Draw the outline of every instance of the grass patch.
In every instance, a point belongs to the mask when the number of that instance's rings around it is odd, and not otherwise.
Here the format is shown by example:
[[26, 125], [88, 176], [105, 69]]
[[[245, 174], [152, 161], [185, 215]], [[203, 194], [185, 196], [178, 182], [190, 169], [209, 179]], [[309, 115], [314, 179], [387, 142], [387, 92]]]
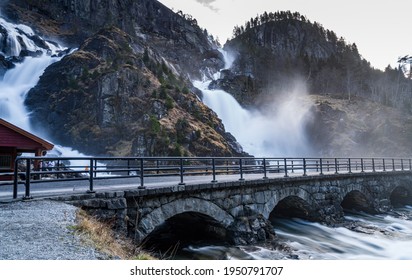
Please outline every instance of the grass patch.
[[89, 242], [98, 250], [112, 259], [133, 260], [153, 260], [156, 259], [146, 252], [143, 251], [137, 246], [133, 242], [130, 238], [123, 237], [113, 231], [111, 223], [100, 221], [94, 217], [89, 215], [83, 210], [79, 210], [77, 213], [77, 225], [71, 227], [75, 232], [80, 233], [84, 241]]

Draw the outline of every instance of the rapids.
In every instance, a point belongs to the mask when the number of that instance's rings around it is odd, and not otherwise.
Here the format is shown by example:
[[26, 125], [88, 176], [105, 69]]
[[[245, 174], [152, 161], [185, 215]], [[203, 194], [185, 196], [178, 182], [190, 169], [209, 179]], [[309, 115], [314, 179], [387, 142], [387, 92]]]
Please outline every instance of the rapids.
[[189, 246], [183, 249], [182, 255], [187, 258], [200, 259], [290, 259], [317, 260], [412, 260], [412, 206], [397, 209], [391, 214], [371, 215], [363, 213], [352, 213], [346, 216], [346, 224], [332, 227], [299, 219], [278, 219], [272, 224], [277, 235], [277, 240], [271, 244], [265, 244], [254, 246], [241, 246], [237, 247], [208, 245], [200, 246]]

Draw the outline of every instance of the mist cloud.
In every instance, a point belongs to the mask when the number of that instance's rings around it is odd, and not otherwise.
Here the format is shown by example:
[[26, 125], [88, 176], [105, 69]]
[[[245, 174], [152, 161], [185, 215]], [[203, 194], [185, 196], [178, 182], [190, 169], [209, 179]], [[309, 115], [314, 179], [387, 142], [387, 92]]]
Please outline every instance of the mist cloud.
[[212, 5], [212, 3], [216, 1], [217, 0], [196, 0], [194, 1], [198, 2], [204, 6], [210, 9], [215, 12], [219, 11], [218, 10], [217, 8]]

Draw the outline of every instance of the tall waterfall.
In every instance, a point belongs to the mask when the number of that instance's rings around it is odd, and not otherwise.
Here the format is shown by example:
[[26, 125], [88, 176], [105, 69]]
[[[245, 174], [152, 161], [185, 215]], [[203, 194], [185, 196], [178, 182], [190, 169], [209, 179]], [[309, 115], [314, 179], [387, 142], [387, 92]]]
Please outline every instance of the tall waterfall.
[[[194, 86], [200, 89], [203, 94], [203, 102], [216, 113], [225, 126], [226, 131], [234, 135], [245, 151], [255, 156], [304, 156], [310, 153], [305, 133], [305, 124], [310, 115], [311, 104], [307, 102], [303, 102], [301, 98], [305, 93], [305, 88], [298, 86], [287, 93], [287, 99], [281, 102], [273, 102], [273, 111], [264, 113], [256, 110], [249, 110], [242, 107], [233, 96], [222, 90], [211, 90], [209, 87], [211, 80], [206, 79], [202, 81], [194, 81]], [[229, 69], [234, 59], [228, 52], [221, 51], [225, 59], [225, 68]], [[221, 73], [215, 73], [214, 78], [218, 79]]]
[[55, 44], [46, 41], [34, 34], [33, 30], [28, 26], [20, 24], [16, 25], [8, 22], [0, 17], [0, 27], [7, 33], [0, 33], [0, 53], [5, 61], [13, 61], [13, 59], [20, 56], [22, 52], [35, 54], [35, 57], [28, 56], [21, 59], [15, 59], [13, 68], [6, 71], [4, 77], [0, 77], [0, 117], [26, 130], [33, 132], [30, 126], [29, 115], [24, 105], [24, 101], [29, 90], [37, 84], [45, 69], [51, 64], [61, 59], [55, 55], [64, 49]]
[[0, 117], [28, 131], [32, 131], [29, 121], [29, 114], [24, 105], [24, 101], [29, 90], [36, 85], [40, 77], [48, 66], [58, 60], [58, 58], [47, 55], [43, 55], [40, 57], [35, 58], [31, 57], [26, 57], [23, 62], [19, 63], [12, 69], [8, 70], [3, 78], [0, 82]]
[[[30, 27], [20, 24], [13, 24], [0, 18], [0, 30], [5, 30], [7, 33], [0, 33], [0, 57], [14, 66], [7, 70], [2, 78], [0, 75], [0, 117], [15, 125], [35, 134], [47, 139], [49, 135], [45, 135], [38, 131], [34, 131], [30, 125], [30, 112], [28, 112], [24, 104], [25, 99], [29, 90], [35, 86], [48, 66], [60, 60], [59, 54], [65, 49], [54, 43], [47, 41], [36, 35]], [[63, 147], [55, 143], [55, 152], [59, 155], [76, 157], [82, 154], [67, 147]], [[20, 58], [22, 52], [34, 55]]]

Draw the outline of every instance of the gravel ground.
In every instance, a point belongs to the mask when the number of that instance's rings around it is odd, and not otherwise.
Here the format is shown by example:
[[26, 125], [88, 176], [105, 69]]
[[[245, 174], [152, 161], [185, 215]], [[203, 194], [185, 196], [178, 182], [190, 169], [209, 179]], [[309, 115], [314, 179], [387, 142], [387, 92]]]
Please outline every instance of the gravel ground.
[[77, 234], [73, 230], [77, 208], [71, 205], [60, 202], [45, 200], [36, 200], [34, 201], [9, 203], [5, 204], [0, 204], [0, 260], [84, 260], [107, 259], [104, 255], [100, 253], [91, 245], [86, 242]]

